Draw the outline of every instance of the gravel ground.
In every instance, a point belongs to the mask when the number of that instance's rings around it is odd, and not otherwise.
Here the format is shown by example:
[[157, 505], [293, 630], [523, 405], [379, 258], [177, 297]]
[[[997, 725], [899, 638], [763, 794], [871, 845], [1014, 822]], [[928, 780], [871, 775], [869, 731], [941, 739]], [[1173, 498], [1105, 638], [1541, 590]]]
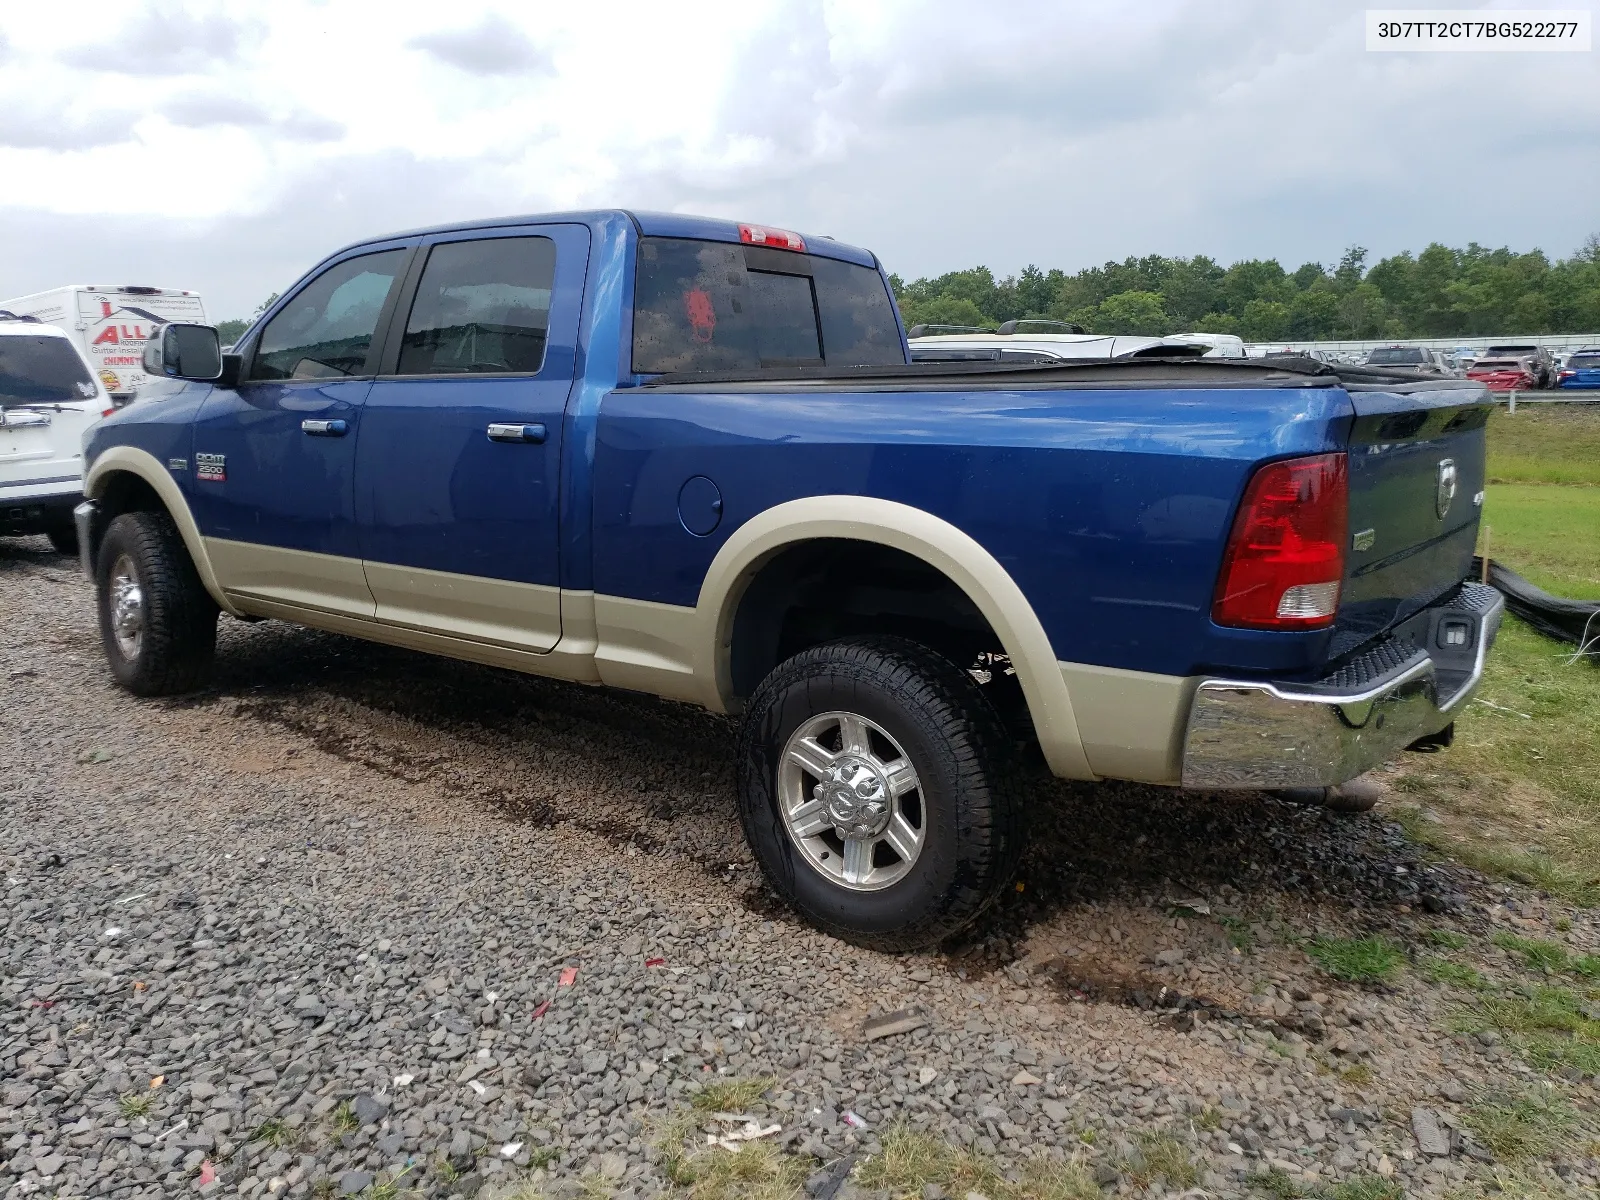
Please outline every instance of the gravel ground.
[[[979, 1151], [1014, 1173], [1031, 1156], [1073, 1159], [1109, 1194], [1244, 1195], [1265, 1171], [1283, 1196], [1353, 1179], [1392, 1180], [1411, 1194], [1475, 1193], [1496, 1176], [1594, 1195], [1596, 1079], [1573, 1067], [1540, 1071], [1497, 1035], [1451, 1032], [1472, 991], [1429, 980], [1428, 962], [1453, 957], [1506, 987], [1527, 979], [1518, 954], [1489, 942], [1495, 931], [1562, 941], [1575, 955], [1600, 948], [1593, 917], [1447, 864], [1425, 862], [1392, 821], [1290, 808], [1261, 796], [1191, 796], [1147, 788], [1033, 783], [1037, 829], [1017, 890], [968, 937], [937, 954], [891, 957], [846, 946], [803, 927], [766, 892], [743, 846], [733, 805], [729, 723], [681, 706], [456, 664], [273, 623], [222, 622], [215, 686], [182, 701], [140, 702], [114, 688], [102, 666], [88, 585], [40, 540], [0, 541], [0, 743], [9, 765], [0, 788], [0, 1009], [0, 1196], [382, 1195], [392, 1179], [424, 1196], [506, 1196], [525, 1183], [543, 1194], [646, 1196], [670, 1191], [657, 1143], [665, 1123], [711, 1081], [772, 1076], [772, 1087], [749, 1109], [808, 1170], [875, 1151], [895, 1123]], [[1346, 984], [1317, 968], [1306, 939], [1369, 935], [1390, 939], [1411, 958], [1389, 984]], [[1481, 1115], [1523, 1103], [1562, 1113], [1559, 1137], [1486, 1150]], [[915, 1006], [925, 1025], [868, 1042], [864, 1020]], [[1427, 1121], [1440, 1125], [1448, 1153], [1426, 1154]]]

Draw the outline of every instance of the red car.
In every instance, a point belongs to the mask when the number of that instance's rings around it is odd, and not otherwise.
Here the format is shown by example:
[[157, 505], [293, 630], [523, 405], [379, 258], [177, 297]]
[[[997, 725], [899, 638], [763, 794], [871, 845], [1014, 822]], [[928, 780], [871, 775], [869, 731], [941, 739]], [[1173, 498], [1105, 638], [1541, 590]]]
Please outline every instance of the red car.
[[1483, 359], [1474, 363], [1466, 372], [1466, 378], [1485, 383], [1490, 391], [1518, 391], [1537, 389], [1537, 379], [1526, 359]]

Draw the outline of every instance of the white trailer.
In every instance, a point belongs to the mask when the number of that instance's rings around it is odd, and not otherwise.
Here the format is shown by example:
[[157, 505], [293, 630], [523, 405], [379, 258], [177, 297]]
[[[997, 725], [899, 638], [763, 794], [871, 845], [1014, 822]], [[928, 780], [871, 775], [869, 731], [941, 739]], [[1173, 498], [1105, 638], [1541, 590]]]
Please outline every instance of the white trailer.
[[17, 317], [31, 317], [64, 330], [75, 342], [116, 404], [126, 404], [149, 379], [141, 367], [144, 342], [158, 327], [171, 322], [209, 323], [198, 292], [133, 285], [110, 286], [69, 285], [45, 292], [0, 302], [0, 313], [9, 312]]

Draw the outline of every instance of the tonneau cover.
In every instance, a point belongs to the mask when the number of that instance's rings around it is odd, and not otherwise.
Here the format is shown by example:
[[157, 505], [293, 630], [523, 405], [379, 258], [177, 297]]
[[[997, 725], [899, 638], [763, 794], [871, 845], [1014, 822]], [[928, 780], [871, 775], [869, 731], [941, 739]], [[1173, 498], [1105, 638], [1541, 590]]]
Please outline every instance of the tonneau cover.
[[1064, 386], [1242, 388], [1344, 387], [1348, 390], [1381, 390], [1394, 392], [1480, 387], [1475, 382], [1442, 378], [1402, 369], [1333, 366], [1305, 357], [1234, 359], [1183, 357], [1179, 358], [1127, 358], [1038, 363], [948, 362], [862, 367], [788, 366], [736, 371], [678, 372], [653, 377], [640, 386], [658, 389], [727, 391], [801, 387], [822, 389], [877, 390], [1037, 389]]

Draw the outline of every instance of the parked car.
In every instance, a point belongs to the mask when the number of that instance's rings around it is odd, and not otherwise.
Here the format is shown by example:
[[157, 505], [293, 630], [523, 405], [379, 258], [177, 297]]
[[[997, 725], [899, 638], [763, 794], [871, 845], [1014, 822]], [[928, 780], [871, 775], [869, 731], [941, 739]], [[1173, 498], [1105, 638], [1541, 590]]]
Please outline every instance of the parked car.
[[1534, 387], [1543, 388], [1551, 386], [1554, 375], [1551, 351], [1534, 344], [1503, 344], [1489, 346], [1482, 355], [1482, 359], [1497, 359], [1515, 358], [1527, 361], [1529, 373], [1535, 380]]
[[1558, 386], [1563, 389], [1600, 389], [1600, 346], [1573, 351], [1558, 373]]
[[1246, 350], [1242, 339], [1235, 335], [1208, 333], [1181, 333], [1168, 335], [1164, 340], [1169, 343], [1190, 344], [1205, 347], [1205, 356], [1210, 357], [1242, 358], [1246, 357]]
[[1490, 391], [1516, 391], [1535, 390], [1539, 385], [1528, 360], [1524, 358], [1479, 358], [1466, 373], [1466, 378], [1483, 383]]
[[913, 326], [909, 336], [910, 361], [917, 363], [976, 361], [1026, 363], [1129, 357], [1200, 357], [1206, 351], [1193, 343], [1140, 335], [1103, 335], [1063, 332], [1012, 332], [1003, 325], [996, 331], [928, 332], [949, 327]]
[[0, 308], [21, 316], [31, 316], [65, 330], [90, 363], [98, 379], [117, 405], [129, 403], [140, 388], [150, 382], [139, 362], [146, 339], [167, 321], [206, 323], [204, 303], [197, 292], [138, 285], [107, 286], [93, 285], [69, 285], [57, 289], [0, 302]]
[[932, 945], [967, 923], [1006, 887], [1023, 845], [1027, 795], [1007, 782], [1019, 739], [1059, 776], [1215, 788], [1327, 788], [1411, 748], [1440, 746], [1477, 683], [1503, 607], [1494, 589], [1466, 582], [1477, 533], [1489, 399], [1482, 387], [1396, 375], [1346, 388], [1332, 369], [1201, 358], [911, 364], [884, 270], [872, 253], [833, 240], [721, 220], [612, 210], [446, 226], [359, 242], [326, 258], [262, 315], [227, 356], [213, 328], [172, 323], [145, 350], [148, 370], [188, 384], [118, 412], [93, 431], [80, 529], [111, 676], [136, 695], [166, 695], [199, 686], [212, 659], [218, 613], [285, 621], [525, 672], [650, 693], [741, 716], [735, 760], [739, 812], [755, 857], [778, 893], [820, 928], [883, 949]]
[[0, 534], [11, 536], [47, 535], [55, 548], [62, 553], [77, 553], [73, 508], [82, 500], [82, 434], [112, 408], [110, 399], [72, 338], [59, 328], [0, 309]]
[[1401, 368], [1429, 375], [1453, 377], [1456, 372], [1439, 351], [1421, 347], [1397, 346], [1374, 348], [1366, 355], [1365, 365], [1389, 368]]

